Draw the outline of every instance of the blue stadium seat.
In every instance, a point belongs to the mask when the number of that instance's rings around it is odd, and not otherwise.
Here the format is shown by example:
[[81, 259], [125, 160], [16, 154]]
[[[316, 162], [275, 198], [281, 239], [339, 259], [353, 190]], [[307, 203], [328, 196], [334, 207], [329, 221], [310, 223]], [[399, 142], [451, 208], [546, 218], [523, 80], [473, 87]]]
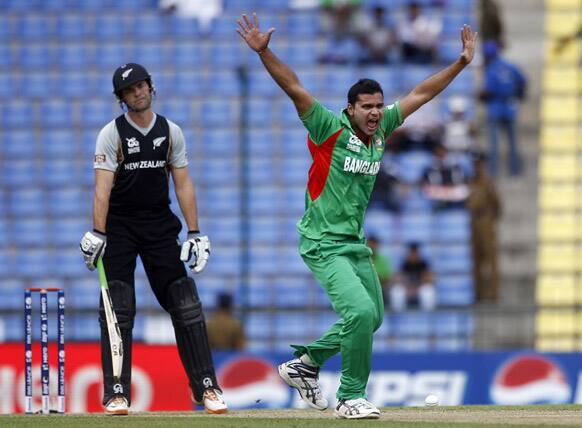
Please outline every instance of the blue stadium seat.
[[401, 217], [401, 224], [402, 232], [401, 239], [405, 242], [414, 242], [427, 243], [432, 240], [432, 213], [409, 213]]
[[419, 150], [413, 150], [415, 151], [405, 152], [398, 156], [396, 160], [398, 167], [398, 177], [402, 180], [408, 183], [415, 183], [421, 180], [424, 170], [432, 164], [434, 160], [434, 156], [430, 152]]
[[[239, 116], [238, 103], [223, 99], [218, 100], [209, 97], [203, 101], [201, 109], [201, 122], [206, 126], [214, 126], [218, 125], [222, 126], [226, 123], [232, 124], [237, 123]], [[230, 147], [232, 150], [232, 146], [224, 146], [221, 148]]]
[[175, 39], [183, 38], [189, 40], [196, 39], [199, 35], [199, 28], [198, 21], [192, 18], [181, 17], [173, 15], [174, 16], [168, 17], [168, 27], [170, 32], [170, 36]]
[[41, 189], [35, 188], [24, 188], [17, 191], [13, 191], [9, 194], [8, 201], [8, 212], [14, 217], [24, 216], [28, 215], [33, 216], [33, 215], [40, 216], [45, 214], [45, 204], [44, 193]]
[[245, 64], [245, 60], [249, 53], [248, 49], [239, 42], [241, 41], [231, 36], [233, 40], [216, 41], [209, 45], [207, 45], [203, 51], [203, 63], [208, 64], [213, 68], [224, 70], [231, 70], [234, 72], [238, 66]]
[[32, 104], [29, 101], [25, 101], [21, 99], [12, 99], [6, 101], [0, 106], [2, 109], [2, 117], [1, 119], [3, 128], [28, 128], [34, 118], [34, 112]]
[[217, 245], [213, 245], [213, 252], [212, 257], [207, 266], [204, 272], [210, 275], [216, 275], [220, 274], [224, 276], [233, 275], [231, 276], [237, 275], [240, 271], [240, 250], [237, 245], [239, 243], [232, 241], [228, 244], [217, 243]]
[[[228, 69], [223, 71], [217, 71], [207, 75], [204, 81], [203, 86], [201, 89], [206, 96], [210, 96], [221, 95], [231, 97], [239, 94], [239, 84], [236, 73], [233, 71]], [[198, 78], [198, 83], [202, 85], [202, 83]]]
[[81, 174], [79, 172], [77, 163], [66, 160], [45, 160], [42, 164], [42, 173], [45, 178], [43, 181], [45, 185], [49, 186], [49, 187], [70, 185], [72, 183], [77, 183]]
[[[94, 310], [98, 307], [100, 296], [100, 288], [98, 280], [94, 275], [87, 275], [73, 278], [72, 277], [66, 291], [67, 307], [69, 307], [73, 310], [89, 309]], [[97, 318], [97, 314], [94, 315], [95, 321]]]
[[460, 273], [467, 274], [471, 272], [473, 263], [471, 249], [468, 242], [460, 245], [450, 245], [440, 246], [437, 252], [438, 257], [433, 258], [433, 266], [438, 275], [445, 274]]
[[18, 261], [12, 268], [13, 275], [18, 275], [18, 277], [25, 278], [36, 279], [50, 276], [53, 274], [55, 266], [53, 262], [53, 254], [52, 250], [45, 248], [29, 249], [31, 248], [22, 248], [17, 251], [16, 258]]
[[155, 83], [155, 78], [157, 75], [167, 64], [172, 62], [170, 54], [170, 48], [162, 42], [158, 41], [144, 41], [143, 43], [139, 43], [133, 46], [133, 48], [129, 58], [134, 58], [138, 59], [140, 64], [144, 65], [146, 68], [154, 78], [154, 85]]
[[424, 80], [428, 77], [434, 74], [436, 71], [435, 67], [427, 65], [405, 65], [399, 70], [399, 74], [403, 79], [401, 89], [406, 92], [408, 92], [414, 88], [420, 82]]
[[21, 129], [19, 130], [7, 130], [0, 134], [0, 140], [2, 145], [1, 150], [2, 155], [8, 160], [30, 158], [32, 149], [35, 147], [35, 137], [33, 129]]
[[[253, 126], [258, 126], [260, 131], [272, 133], [271, 127], [266, 126], [278, 121], [278, 119], [273, 108], [273, 100], [262, 97], [258, 98], [254, 97], [249, 100], [248, 107], [246, 112], [249, 123]], [[250, 129], [254, 130], [256, 129], [252, 128]]]
[[198, 181], [207, 185], [210, 187], [215, 186], [236, 186], [239, 182], [239, 165], [235, 158], [227, 158], [223, 159], [208, 159], [204, 161], [204, 171]]
[[[312, 66], [317, 63], [318, 57], [318, 53], [314, 48], [312, 40], [307, 40], [305, 41], [295, 41], [289, 45], [287, 53], [287, 63], [293, 67], [307, 67]], [[311, 81], [307, 80], [307, 73], [299, 73], [301, 81], [306, 88], [311, 91], [317, 91], [318, 86], [314, 86], [315, 78]]]
[[399, 239], [401, 230], [400, 225], [400, 220], [399, 216], [393, 214], [383, 209], [377, 208], [369, 208], [366, 214], [365, 223], [366, 236], [373, 235], [379, 239], [380, 243], [387, 243], [397, 238]]
[[359, 72], [355, 68], [348, 66], [343, 67], [331, 66], [324, 66], [322, 69], [322, 91], [331, 96], [343, 97], [344, 101], [348, 90], [359, 78]]
[[0, 287], [0, 310], [13, 310], [16, 308], [20, 308], [23, 304], [23, 293], [25, 286], [22, 280], [14, 278], [2, 280], [2, 287]]
[[70, 159], [72, 155], [74, 157], [77, 151], [77, 139], [73, 130], [69, 128], [65, 128], [63, 129], [59, 129], [45, 130], [41, 135], [41, 152], [44, 160], [48, 163], [58, 159]]
[[288, 124], [282, 129], [281, 134], [282, 144], [280, 145], [281, 149], [281, 153], [283, 157], [288, 158], [292, 157], [297, 158], [303, 158], [311, 160], [311, 155], [310, 155], [307, 143], [308, 137], [308, 131], [303, 126], [299, 120], [293, 124]]
[[195, 71], [177, 71], [174, 77], [173, 92], [182, 96], [200, 96], [205, 89], [203, 83], [200, 78], [200, 74]]
[[320, 23], [320, 18], [318, 14], [310, 11], [298, 11], [294, 12], [290, 12], [287, 16], [287, 33], [291, 39], [295, 40], [299, 37], [314, 39], [320, 31], [319, 25]]
[[[52, 225], [50, 229], [51, 237], [51, 241], [55, 246], [62, 247], [73, 247], [77, 245], [85, 232], [92, 229], [92, 222], [89, 213], [86, 213], [86, 215], [78, 217], [57, 217], [52, 220]], [[90, 206], [87, 202], [86, 206]]]
[[268, 158], [270, 159], [274, 157], [277, 144], [271, 126], [264, 126], [271, 123], [273, 123], [267, 119], [268, 120], [263, 121], [262, 126], [253, 127], [247, 128], [247, 153], [253, 158], [257, 157], [262, 158]]
[[[25, 72], [20, 78], [20, 82], [16, 82], [16, 84], [20, 83], [22, 91], [20, 94], [30, 98], [44, 98], [58, 96], [57, 76], [53, 73], [50, 73], [46, 71], [40, 72]], [[14, 88], [15, 90], [18, 86]]]
[[77, 277], [81, 276], [86, 272], [86, 268], [82, 258], [77, 247], [72, 248], [63, 248], [54, 253], [54, 273], [59, 276], [66, 277]]
[[[81, 216], [88, 215], [92, 209], [92, 198], [87, 197], [91, 195], [89, 195], [79, 187], [61, 187], [52, 188], [48, 193], [47, 204], [47, 210], [49, 214], [56, 218], [59, 218], [63, 216]], [[68, 183], [63, 183], [71, 185], [77, 181], [71, 181]]]
[[50, 242], [48, 223], [45, 217], [33, 218], [20, 218], [16, 217], [13, 221], [12, 241], [14, 245], [24, 248], [27, 248], [38, 245], [39, 242]]
[[[21, 76], [15, 73], [9, 72], [0, 72], [0, 97], [6, 99], [14, 97], [20, 94], [20, 90]], [[0, 51], [0, 55], [3, 53]]]
[[311, 161], [305, 158], [291, 159], [291, 158], [283, 161], [285, 166], [279, 169], [279, 174], [284, 185], [307, 185], [308, 177], [308, 172], [311, 165]]
[[475, 328], [473, 314], [469, 312], [442, 311], [433, 313], [434, 325], [438, 327], [435, 330], [435, 334], [442, 337], [451, 336], [459, 336], [463, 337], [472, 336]]
[[278, 104], [279, 112], [278, 112], [281, 123], [285, 125], [292, 125], [296, 123], [301, 123], [299, 118], [298, 113], [292, 101], [288, 99], [284, 99], [281, 103]]
[[34, 42], [35, 43], [27, 43], [22, 45], [19, 53], [18, 62], [23, 69], [47, 69], [53, 61], [54, 53], [54, 49], [47, 44]]
[[274, 322], [272, 320], [274, 315], [266, 313], [250, 313], [247, 319], [245, 326], [246, 332], [249, 338], [256, 339], [267, 339], [271, 337], [273, 333]]
[[81, 40], [88, 36], [93, 29], [91, 27], [91, 15], [80, 14], [76, 13], [68, 13], [59, 15], [56, 19], [55, 34], [64, 41], [77, 40]]
[[[135, 286], [136, 304], [138, 308], [149, 309], [158, 309], [160, 306], [147, 280], [144, 276], [136, 276], [135, 282]], [[200, 293], [200, 287], [198, 287], [199, 291]], [[141, 265], [141, 262], [138, 264]]]
[[251, 241], [251, 246], [264, 244], [269, 245], [278, 243], [280, 240], [280, 228], [281, 226], [280, 221], [277, 217], [269, 216], [250, 216], [248, 220], [249, 230], [249, 237]]
[[15, 36], [17, 32], [16, 27], [17, 20], [5, 13], [0, 16], [0, 40], [3, 42]]
[[270, 157], [265, 156], [261, 158], [252, 158], [249, 160], [249, 164], [247, 168], [248, 179], [251, 186], [272, 184], [277, 181], [276, 178], [277, 174], [276, 167]]
[[287, 349], [289, 349], [289, 341], [304, 341], [309, 338], [315, 339], [315, 335], [311, 326], [314, 326], [317, 318], [314, 314], [302, 311], [295, 313], [277, 312], [275, 320], [275, 332], [278, 337], [287, 338]]
[[298, 246], [296, 245], [286, 245], [279, 248], [279, 271], [285, 274], [290, 275], [306, 275], [311, 274], [310, 270], [304, 262], [299, 253]]
[[86, 342], [93, 341], [91, 342], [100, 341], [100, 328], [98, 318], [95, 314], [89, 315], [76, 314], [70, 316], [71, 318], [69, 323], [70, 328], [65, 330], [66, 332], [66, 340]]
[[[121, 44], [117, 41], [100, 42], [96, 47], [95, 58], [96, 58], [95, 62], [98, 67], [105, 72], [111, 73], [107, 75], [109, 82], [109, 88], [111, 88], [111, 76], [116, 68], [128, 62], [127, 47]], [[124, 39], [121, 35], [119, 38]]]
[[30, 11], [27, 13], [19, 16], [17, 23], [17, 32], [20, 39], [27, 40], [46, 40], [53, 32], [52, 25], [52, 20], [48, 19], [46, 15], [38, 14]]
[[[94, 47], [80, 42], [67, 42], [58, 46], [58, 55], [56, 59], [56, 62], [61, 69], [67, 70], [66, 76], [69, 72], [77, 72], [86, 69], [88, 65], [92, 64], [100, 57], [96, 55]], [[66, 79], [63, 78], [65, 82], [66, 84]]]
[[465, 1], [457, 1], [458, 7], [460, 7], [454, 11], [457, 13], [450, 13], [455, 9], [451, 9], [452, 4], [446, 4], [450, 12], [443, 15], [443, 23], [441, 37], [444, 39], [445, 43], [450, 39], [456, 42], [457, 46], [457, 56], [460, 50], [460, 46], [459, 39], [460, 31], [464, 24], [470, 25], [474, 31], [477, 29], [474, 16], [472, 16], [471, 11], [462, 10], [468, 6], [459, 3], [468, 3]]
[[[164, 97], [165, 99], [157, 105], [156, 110], [163, 116], [182, 127], [191, 123], [193, 114], [192, 109], [192, 103], [191, 99], [187, 97], [177, 98], [170, 98]], [[187, 142], [188, 138], [186, 138]]]
[[[246, 304], [253, 308], [267, 308], [272, 307], [275, 292], [274, 292], [272, 284], [265, 281], [259, 281], [251, 280], [247, 291], [247, 295]], [[254, 274], [256, 274], [256, 271], [252, 270], [250, 271]]]
[[5, 162], [1, 173], [2, 175], [2, 181], [3, 185], [9, 188], [15, 189], [30, 185], [32, 183], [41, 182], [40, 168], [37, 161], [29, 159], [22, 159], [18, 160], [13, 160], [9, 162]]
[[298, 216], [303, 214], [305, 206], [305, 190], [306, 186], [302, 184], [292, 186], [290, 185], [285, 187], [282, 191], [282, 196], [281, 197], [284, 202], [285, 212], [290, 215], [294, 215]]
[[14, 267], [16, 263], [16, 258], [13, 250], [5, 248], [0, 247], [0, 278], [10, 277], [14, 279]]
[[[207, 127], [202, 130], [202, 143], [200, 147], [204, 158], [218, 157], [222, 158], [233, 153], [238, 153], [239, 137], [234, 128], [224, 127], [213, 127], [213, 130]], [[235, 108], [226, 106], [225, 108], [235, 109]], [[219, 106], [214, 106], [217, 111]], [[225, 119], [226, 124], [230, 122]], [[203, 105], [202, 110], [205, 109]]]
[[276, 214], [282, 208], [282, 204], [284, 201], [281, 190], [276, 186], [270, 186], [267, 185], [263, 186], [258, 186], [250, 188], [249, 193], [249, 212], [251, 216], [265, 214]]
[[82, 119], [84, 125], [95, 127], [101, 127], [108, 123], [117, 115], [117, 110], [116, 110], [112, 99], [102, 98], [96, 98], [88, 100], [82, 102], [80, 106], [81, 107], [80, 116]]
[[441, 242], [458, 242], [462, 243], [467, 242], [470, 238], [470, 215], [468, 211], [464, 210], [446, 210], [437, 214], [435, 219], [434, 226], [435, 227], [434, 234], [435, 239]]
[[0, 217], [0, 247], [8, 245], [12, 242], [11, 237], [12, 229], [9, 225], [9, 220], [5, 217]]
[[213, 244], [235, 244], [241, 241], [241, 231], [240, 218], [236, 215], [231, 217], [209, 217], [203, 232], [206, 233], [211, 237]]
[[275, 286], [276, 287], [275, 300], [274, 302], [277, 308], [304, 308], [308, 305], [313, 304], [313, 300], [310, 298], [313, 291], [308, 283], [300, 277], [288, 277], [286, 278], [279, 278]]
[[458, 276], [442, 276], [438, 277], [436, 282], [437, 290], [437, 300], [439, 306], [466, 306], [474, 304], [474, 292], [473, 283], [471, 277], [467, 275], [462, 275]]
[[269, 75], [269, 74], [263, 71], [264, 72], [250, 72], [248, 77], [249, 89], [249, 93], [255, 96], [267, 96], [271, 97], [276, 96], [281, 96], [281, 90]]
[[278, 265], [277, 267], [278, 260], [277, 247], [273, 245], [271, 246], [259, 246], [250, 248], [249, 261], [249, 269], [252, 274], [261, 276], [264, 275], [274, 275], [278, 273]]
[[41, 113], [40, 117], [42, 126], [49, 127], [69, 127], [74, 121], [74, 114], [73, 107], [70, 102], [63, 99], [44, 99], [41, 105]]
[[134, 18], [132, 29], [132, 36], [141, 41], [154, 40], [159, 40], [165, 37], [167, 20], [156, 11], [141, 13]]
[[0, 43], [0, 69], [9, 69], [18, 62], [18, 55], [16, 49], [12, 46], [6, 43]]
[[116, 40], [116, 42], [124, 39], [126, 35], [130, 32], [131, 28], [128, 28], [126, 15], [118, 12], [110, 12], [108, 13], [100, 13], [95, 15], [95, 27], [97, 31], [93, 34], [98, 38], [102, 40]]

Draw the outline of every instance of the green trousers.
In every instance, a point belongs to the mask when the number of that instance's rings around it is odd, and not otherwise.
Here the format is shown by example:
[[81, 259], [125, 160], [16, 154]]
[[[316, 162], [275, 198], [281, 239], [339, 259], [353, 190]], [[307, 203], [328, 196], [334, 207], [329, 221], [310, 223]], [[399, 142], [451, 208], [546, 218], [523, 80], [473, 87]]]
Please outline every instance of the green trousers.
[[333, 308], [340, 318], [322, 337], [305, 346], [291, 345], [295, 350], [295, 355], [300, 356], [307, 353], [314, 363], [320, 366], [336, 353], [341, 352], [341, 371], [340, 386], [337, 392], [337, 399], [352, 399], [364, 397], [371, 367], [372, 346], [373, 332], [379, 328], [383, 320], [384, 308], [381, 288], [378, 277], [371, 260], [371, 250], [362, 242], [342, 242], [314, 241], [302, 237], [300, 243], [300, 252], [305, 262], [325, 290], [330, 299]]

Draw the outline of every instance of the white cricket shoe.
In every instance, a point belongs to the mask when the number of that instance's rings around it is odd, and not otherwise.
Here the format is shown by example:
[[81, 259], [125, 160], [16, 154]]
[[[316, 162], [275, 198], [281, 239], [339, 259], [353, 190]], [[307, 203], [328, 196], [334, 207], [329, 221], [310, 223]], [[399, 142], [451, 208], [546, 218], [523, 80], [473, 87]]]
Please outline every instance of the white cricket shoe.
[[202, 399], [202, 403], [205, 408], [206, 412], [213, 414], [222, 414], [227, 412], [228, 410], [227, 404], [225, 402], [221, 391], [217, 389], [213, 388], [209, 388], [204, 391]]
[[306, 364], [300, 359], [296, 358], [278, 366], [278, 372], [282, 379], [290, 386], [297, 389], [302, 399], [310, 406], [318, 410], [325, 410], [329, 406], [327, 401], [323, 396], [318, 381], [319, 367]]
[[372, 404], [364, 398], [357, 398], [359, 399], [343, 400], [339, 400], [334, 412], [338, 418], [347, 419], [376, 419], [380, 417], [380, 411]]
[[119, 415], [128, 415], [129, 410], [128, 401], [124, 396], [120, 395], [116, 395], [108, 401], [105, 407], [105, 413], [112, 416]]

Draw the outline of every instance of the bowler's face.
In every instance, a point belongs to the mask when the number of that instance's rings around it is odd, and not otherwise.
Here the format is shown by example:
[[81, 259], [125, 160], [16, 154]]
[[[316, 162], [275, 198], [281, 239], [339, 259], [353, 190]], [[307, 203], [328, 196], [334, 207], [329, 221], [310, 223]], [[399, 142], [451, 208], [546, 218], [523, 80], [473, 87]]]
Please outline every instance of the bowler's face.
[[385, 108], [383, 95], [379, 92], [372, 94], [359, 94], [355, 105], [348, 104], [348, 112], [353, 124], [368, 136], [372, 136], [376, 132], [383, 117]]

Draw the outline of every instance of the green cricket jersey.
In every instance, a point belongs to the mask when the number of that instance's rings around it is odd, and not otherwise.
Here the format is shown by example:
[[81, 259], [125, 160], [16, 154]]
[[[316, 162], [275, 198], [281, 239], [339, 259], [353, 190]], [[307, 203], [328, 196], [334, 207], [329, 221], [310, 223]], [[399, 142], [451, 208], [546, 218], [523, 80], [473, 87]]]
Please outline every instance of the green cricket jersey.
[[363, 142], [355, 135], [345, 109], [340, 118], [315, 100], [313, 104], [301, 119], [309, 133], [308, 144], [313, 161], [309, 174], [306, 196], [306, 210], [298, 225], [299, 234], [311, 240], [361, 240], [363, 236], [363, 222], [369, 200], [385, 149], [386, 138], [403, 122], [399, 101], [386, 107], [382, 121], [376, 132], [367, 142]]

